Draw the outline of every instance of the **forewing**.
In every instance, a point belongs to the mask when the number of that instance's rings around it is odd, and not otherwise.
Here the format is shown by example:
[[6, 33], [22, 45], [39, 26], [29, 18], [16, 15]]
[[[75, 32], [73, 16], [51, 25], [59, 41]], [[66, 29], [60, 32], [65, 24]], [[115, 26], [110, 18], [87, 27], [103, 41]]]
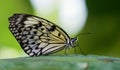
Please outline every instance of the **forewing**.
[[24, 14], [14, 14], [13, 16], [9, 18], [10, 25], [9, 28], [10, 30], [13, 34], [17, 40], [20, 44], [23, 49], [29, 56], [33, 56], [46, 55], [59, 51], [63, 49], [64, 49], [64, 47], [69, 39], [69, 37], [66, 32], [61, 29], [61, 28], [56, 25], [55, 25], [47, 20], [42, 18], [30, 15]]

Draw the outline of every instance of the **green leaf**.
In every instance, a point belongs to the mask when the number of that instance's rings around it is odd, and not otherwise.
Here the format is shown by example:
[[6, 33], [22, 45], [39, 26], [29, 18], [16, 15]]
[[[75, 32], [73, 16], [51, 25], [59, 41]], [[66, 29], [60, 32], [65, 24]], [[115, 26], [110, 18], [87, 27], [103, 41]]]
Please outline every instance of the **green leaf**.
[[104, 56], [88, 55], [87, 56], [81, 55], [70, 55], [66, 56], [68, 55], [63, 56], [63, 55], [56, 56], [52, 55], [53, 56], [48, 56], [32, 57], [25, 57], [10, 59], [1, 59], [0, 62], [0, 69], [3, 70], [119, 70], [120, 68], [120, 59], [118, 58], [108, 57]]

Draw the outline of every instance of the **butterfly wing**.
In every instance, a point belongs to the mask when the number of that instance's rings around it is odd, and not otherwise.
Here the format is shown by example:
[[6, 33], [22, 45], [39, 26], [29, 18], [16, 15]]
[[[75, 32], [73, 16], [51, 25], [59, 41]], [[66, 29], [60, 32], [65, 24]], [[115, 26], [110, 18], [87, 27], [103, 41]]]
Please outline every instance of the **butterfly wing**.
[[67, 41], [68, 43], [70, 39], [66, 32], [63, 30], [58, 26], [47, 20], [40, 17], [35, 16], [26, 14], [14, 14], [13, 16], [9, 18], [10, 25], [9, 26], [10, 31], [11, 31], [17, 40], [20, 44], [24, 51], [30, 56], [48, 55], [49, 54], [54, 53], [61, 50], [65, 48]]

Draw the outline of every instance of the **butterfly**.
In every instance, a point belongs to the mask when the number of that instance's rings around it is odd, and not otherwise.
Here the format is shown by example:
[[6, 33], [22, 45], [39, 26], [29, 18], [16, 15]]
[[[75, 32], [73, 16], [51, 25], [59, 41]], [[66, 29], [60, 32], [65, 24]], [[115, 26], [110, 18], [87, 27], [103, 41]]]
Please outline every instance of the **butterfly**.
[[68, 34], [61, 28], [55, 24], [43, 18], [36, 16], [28, 14], [14, 14], [13, 16], [9, 17], [9, 21], [10, 25], [9, 24], [9, 29], [11, 32], [15, 37], [18, 42], [24, 51], [24, 52], [30, 56], [34, 56], [47, 55], [52, 54], [54, 53], [62, 50], [65, 49], [72, 47], [74, 48], [75, 47], [74, 45], [77, 40], [77, 37], [73, 38], [70, 38]]

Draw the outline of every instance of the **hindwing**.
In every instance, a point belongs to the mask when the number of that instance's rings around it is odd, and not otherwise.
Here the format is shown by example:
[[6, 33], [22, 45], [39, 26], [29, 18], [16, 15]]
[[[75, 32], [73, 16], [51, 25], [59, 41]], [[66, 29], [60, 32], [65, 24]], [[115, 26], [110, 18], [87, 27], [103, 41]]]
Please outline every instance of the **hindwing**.
[[61, 50], [65, 48], [67, 41], [68, 43], [70, 39], [66, 32], [61, 28], [58, 26], [47, 20], [40, 17], [35, 16], [26, 14], [14, 14], [13, 16], [9, 18], [9, 22], [10, 22], [9, 28], [12, 33], [20, 44], [24, 51], [30, 56], [48, 55], [49, 54], [54, 53]]

